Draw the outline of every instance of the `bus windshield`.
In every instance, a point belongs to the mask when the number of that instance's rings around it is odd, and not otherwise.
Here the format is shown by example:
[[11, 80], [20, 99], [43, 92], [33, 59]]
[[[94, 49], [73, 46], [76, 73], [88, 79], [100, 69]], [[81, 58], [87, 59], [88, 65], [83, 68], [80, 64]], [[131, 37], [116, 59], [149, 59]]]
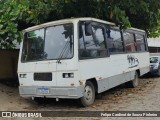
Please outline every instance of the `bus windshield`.
[[49, 60], [56, 60], [60, 58], [63, 59], [67, 59], [72, 58], [73, 54], [73, 24], [69, 23], [71, 24], [63, 24], [49, 27], [45, 28], [38, 29], [33, 31], [27, 32], [24, 34], [24, 38], [23, 45], [21, 61], [24, 62], [32, 61]]

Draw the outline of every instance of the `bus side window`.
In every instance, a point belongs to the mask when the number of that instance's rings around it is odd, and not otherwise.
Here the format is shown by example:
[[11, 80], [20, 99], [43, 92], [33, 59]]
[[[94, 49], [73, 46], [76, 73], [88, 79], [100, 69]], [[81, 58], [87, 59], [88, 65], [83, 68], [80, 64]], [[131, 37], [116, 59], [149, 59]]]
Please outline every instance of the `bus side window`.
[[90, 35], [86, 35], [84, 29], [85, 31], [85, 27], [83, 23], [82, 26], [79, 30], [79, 31], [82, 30], [84, 30], [80, 32], [83, 33], [83, 36], [80, 35], [79, 38], [80, 36], [79, 41], [79, 53], [80, 59], [85, 59], [94, 58], [105, 57], [107, 56], [107, 52], [105, 46], [104, 35], [103, 28], [102, 28], [98, 26], [93, 26], [91, 27], [92, 31], [92, 34]]
[[135, 52], [136, 50], [136, 44], [134, 40], [134, 36], [133, 33], [125, 32], [123, 34], [125, 46], [127, 52]]
[[106, 33], [107, 39], [108, 43], [107, 41], [108, 45], [108, 49], [110, 53], [114, 53], [123, 52], [124, 51], [123, 42], [122, 40], [120, 31], [115, 29], [106, 29]]
[[137, 46], [137, 51], [141, 51], [144, 52], [145, 50], [145, 43], [144, 36], [140, 34], [135, 34]]

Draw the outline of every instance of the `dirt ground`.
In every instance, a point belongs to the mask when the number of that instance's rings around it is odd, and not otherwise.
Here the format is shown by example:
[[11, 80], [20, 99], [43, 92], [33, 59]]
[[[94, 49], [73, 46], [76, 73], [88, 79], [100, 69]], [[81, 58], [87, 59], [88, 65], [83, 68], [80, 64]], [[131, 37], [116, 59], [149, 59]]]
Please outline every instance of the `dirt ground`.
[[[52, 111], [56, 110], [63, 111], [63, 110], [68, 111], [68, 110], [75, 111], [124, 111], [160, 111], [160, 78], [156, 77], [147, 77], [145, 78], [141, 78], [140, 81], [140, 85], [136, 88], [128, 88], [123, 85], [121, 85], [117, 87], [107, 91], [98, 96], [98, 97], [93, 105], [85, 108], [81, 107], [78, 106], [76, 100], [61, 100], [57, 103], [55, 99], [48, 99], [42, 104], [38, 104], [30, 99], [26, 99], [19, 96], [18, 87], [13, 85], [14, 84], [0, 82], [0, 111], [28, 111], [32, 110], [45, 111]], [[102, 119], [113, 120], [122, 120], [126, 119], [133, 120], [152, 120], [154, 119], [159, 120], [160, 118], [149, 118], [145, 117], [145, 118], [141, 117], [127, 118], [120, 117], [112, 118], [114, 117], [108, 118], [104, 117], [98, 118], [99, 117], [94, 117], [92, 118], [88, 118], [87, 119], [96, 120]], [[74, 119], [81, 119], [81, 120], [86, 118], [45, 118], [45, 119], [49, 120], [56, 119], [60, 120], [61, 119], [65, 120]], [[44, 119], [44, 118], [29, 118], [32, 120], [39, 120]], [[17, 118], [12, 118], [13, 120], [17, 120]], [[3, 118], [4, 120], [7, 118]], [[28, 118], [25, 119], [28, 120]]]

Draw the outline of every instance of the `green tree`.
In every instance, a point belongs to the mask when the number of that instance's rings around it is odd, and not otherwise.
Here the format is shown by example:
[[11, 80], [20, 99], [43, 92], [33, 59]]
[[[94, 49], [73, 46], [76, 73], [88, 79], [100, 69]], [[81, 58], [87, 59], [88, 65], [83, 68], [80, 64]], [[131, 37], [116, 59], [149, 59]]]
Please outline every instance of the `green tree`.
[[22, 32], [18, 31], [18, 19], [20, 19], [23, 13], [23, 12], [27, 10], [27, 5], [29, 5], [27, 1], [25, 0], [16, 0], [18, 1], [10, 0], [1, 0], [0, 3], [0, 48], [8, 48], [6, 49], [13, 48], [14, 46], [13, 41], [16, 40], [19, 42], [20, 42], [21, 38], [21, 33]]
[[131, 24], [131, 26], [136, 27], [142, 29], [144, 29], [150, 37], [155, 37], [160, 35], [160, 32], [159, 30], [159, 34], [154, 35], [156, 31], [159, 26], [160, 16], [160, 1], [158, 0], [127, 0], [120, 0], [119, 3], [119, 8], [120, 8], [125, 11], [126, 14], [129, 18], [129, 20]]
[[0, 0], [0, 48], [14, 48], [13, 40], [20, 42], [22, 38], [21, 35], [21, 31], [26, 28], [35, 25], [55, 20], [74, 17], [93, 17], [113, 22], [120, 25], [124, 28], [133, 27], [139, 28], [145, 30], [149, 36], [153, 37], [160, 36], [160, 0]]

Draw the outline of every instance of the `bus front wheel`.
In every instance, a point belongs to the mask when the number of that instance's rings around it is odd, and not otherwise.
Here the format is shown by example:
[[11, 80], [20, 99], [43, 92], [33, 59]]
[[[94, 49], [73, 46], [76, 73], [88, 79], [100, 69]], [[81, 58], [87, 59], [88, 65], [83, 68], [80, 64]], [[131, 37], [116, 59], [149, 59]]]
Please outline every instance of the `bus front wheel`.
[[90, 105], [94, 103], [95, 97], [95, 89], [93, 83], [89, 81], [87, 81], [85, 86], [84, 91], [83, 98], [82, 96], [79, 100], [80, 105], [85, 107]]

